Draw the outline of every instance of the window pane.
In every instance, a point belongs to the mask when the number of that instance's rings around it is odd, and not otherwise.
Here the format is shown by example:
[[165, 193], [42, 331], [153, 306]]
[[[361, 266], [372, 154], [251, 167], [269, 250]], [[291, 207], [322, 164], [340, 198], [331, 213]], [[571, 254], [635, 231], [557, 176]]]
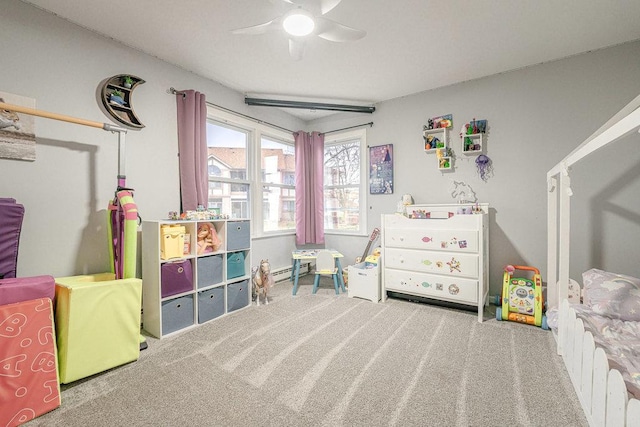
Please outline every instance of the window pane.
[[294, 177], [295, 165], [295, 151], [293, 145], [284, 143], [263, 137], [261, 140], [261, 169], [263, 182], [268, 183], [295, 185]]
[[360, 209], [360, 188], [362, 178], [360, 174], [361, 139], [347, 139], [325, 145], [324, 160], [324, 195], [325, 211], [324, 218], [325, 230], [350, 231], [360, 231], [362, 219]]
[[293, 143], [288, 143], [262, 136], [260, 151], [260, 163], [263, 194], [262, 198], [263, 208], [263, 228], [264, 232], [283, 231], [290, 231], [295, 229], [295, 149]]
[[248, 182], [231, 184], [223, 180], [229, 180], [248, 181], [248, 155], [247, 148], [250, 135], [249, 131], [215, 122], [207, 121], [207, 134], [208, 156], [207, 160], [209, 179], [208, 206], [218, 208], [222, 214], [230, 215], [231, 218], [249, 218], [249, 202], [250, 188]]
[[360, 140], [355, 141], [349, 141], [344, 143], [329, 145], [325, 146], [324, 167], [324, 182], [325, 186], [353, 185], [358, 186], [360, 183]]
[[229, 214], [233, 218], [249, 218], [249, 207], [250, 193], [248, 184], [234, 184], [215, 182], [210, 181], [209, 186], [208, 207], [219, 207], [222, 214]]
[[349, 188], [325, 188], [324, 193], [325, 208], [324, 219], [325, 230], [359, 230], [360, 215], [359, 202], [359, 187], [351, 187]]
[[263, 186], [263, 223], [264, 231], [274, 231], [290, 229], [295, 229], [295, 190], [285, 189], [279, 187]]
[[219, 177], [241, 179], [246, 179], [247, 175], [247, 150], [249, 135], [246, 131], [221, 125], [213, 122], [207, 122], [208, 165], [210, 177]]

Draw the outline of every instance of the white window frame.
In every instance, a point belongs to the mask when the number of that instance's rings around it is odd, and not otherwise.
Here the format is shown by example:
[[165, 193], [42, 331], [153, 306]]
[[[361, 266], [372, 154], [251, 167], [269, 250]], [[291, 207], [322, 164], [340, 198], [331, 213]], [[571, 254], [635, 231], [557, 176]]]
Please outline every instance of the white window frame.
[[367, 216], [367, 210], [366, 208], [368, 200], [367, 198], [368, 194], [367, 187], [368, 177], [367, 170], [368, 152], [366, 138], [367, 135], [366, 128], [359, 128], [361, 129], [350, 130], [339, 132], [335, 132], [325, 135], [324, 146], [331, 145], [358, 139], [360, 140], [360, 174], [359, 197], [359, 228], [357, 231], [351, 230], [341, 230], [325, 229], [325, 235], [351, 235], [364, 236], [368, 235]]
[[233, 179], [228, 181], [233, 184], [249, 184], [250, 203], [249, 210], [251, 214], [252, 232], [253, 237], [258, 237], [295, 234], [295, 230], [272, 231], [264, 232], [263, 225], [262, 180], [260, 158], [261, 139], [264, 137], [292, 144], [294, 140], [292, 133], [283, 131], [269, 125], [246, 118], [215, 107], [207, 104], [207, 119], [229, 125], [248, 132], [249, 136], [247, 143], [248, 162], [247, 167], [247, 180], [241, 180]]

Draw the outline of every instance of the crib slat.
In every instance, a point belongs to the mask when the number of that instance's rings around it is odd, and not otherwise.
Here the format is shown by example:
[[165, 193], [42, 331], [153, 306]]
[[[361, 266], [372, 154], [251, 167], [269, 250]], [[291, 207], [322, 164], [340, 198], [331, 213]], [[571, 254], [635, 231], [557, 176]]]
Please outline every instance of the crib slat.
[[640, 427], [640, 401], [636, 399], [632, 399], [628, 402], [626, 414], [627, 423], [627, 427]]
[[586, 408], [592, 408], [593, 374], [593, 361], [595, 349], [595, 344], [593, 336], [590, 331], [585, 331], [583, 338], [583, 344], [582, 351], [583, 355], [582, 362], [582, 367], [581, 392], [583, 401]]
[[564, 347], [565, 341], [567, 337], [567, 324], [566, 320], [568, 315], [569, 305], [568, 301], [565, 298], [561, 303], [559, 308], [558, 323], [557, 351], [558, 355], [564, 355]]
[[591, 412], [594, 425], [599, 426], [605, 426], [606, 414], [606, 408], [607, 382], [609, 367], [606, 355], [603, 349], [598, 347], [594, 353], [592, 406]]
[[607, 383], [606, 423], [606, 427], [625, 427], [625, 409], [627, 405], [628, 398], [626, 386], [622, 376], [618, 370], [614, 369], [609, 371]]
[[565, 335], [563, 343], [563, 357], [569, 374], [573, 379], [573, 358], [574, 332], [576, 321], [576, 315], [575, 311], [571, 308], [569, 308], [565, 320], [566, 327], [565, 331]]
[[574, 340], [573, 345], [573, 361], [572, 363], [573, 367], [573, 371], [574, 385], [577, 390], [581, 389], [582, 371], [582, 361], [583, 355], [582, 351], [584, 335], [584, 324], [582, 319], [576, 319], [573, 332], [573, 336]]

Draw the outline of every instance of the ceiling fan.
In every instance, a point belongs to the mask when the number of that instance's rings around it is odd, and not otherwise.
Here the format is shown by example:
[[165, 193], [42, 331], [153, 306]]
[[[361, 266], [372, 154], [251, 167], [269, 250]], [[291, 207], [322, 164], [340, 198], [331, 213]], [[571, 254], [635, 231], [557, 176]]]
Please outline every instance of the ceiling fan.
[[266, 23], [233, 30], [232, 33], [237, 34], [257, 35], [273, 31], [283, 31], [289, 36], [289, 52], [292, 58], [296, 60], [303, 59], [306, 37], [315, 36], [334, 42], [343, 42], [359, 40], [366, 35], [365, 31], [349, 27], [326, 18], [324, 15], [337, 6], [343, 0], [269, 0], [273, 3], [279, 3], [283, 2], [297, 6], [284, 14]]

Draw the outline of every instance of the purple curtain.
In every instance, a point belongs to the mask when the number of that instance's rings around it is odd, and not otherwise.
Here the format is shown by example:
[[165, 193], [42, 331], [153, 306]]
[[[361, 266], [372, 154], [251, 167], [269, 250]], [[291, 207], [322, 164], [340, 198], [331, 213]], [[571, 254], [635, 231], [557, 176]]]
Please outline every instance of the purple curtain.
[[295, 179], [296, 201], [296, 245], [302, 245], [310, 243], [317, 244], [324, 244], [324, 206], [323, 183], [324, 151], [324, 135], [317, 132], [309, 134], [303, 131], [293, 133], [295, 140], [295, 151], [296, 173]]
[[197, 205], [208, 206], [208, 179], [207, 156], [206, 123], [207, 113], [205, 95], [193, 90], [176, 92], [177, 108], [180, 180], [181, 198], [181, 207], [183, 212], [187, 210], [196, 210]]

